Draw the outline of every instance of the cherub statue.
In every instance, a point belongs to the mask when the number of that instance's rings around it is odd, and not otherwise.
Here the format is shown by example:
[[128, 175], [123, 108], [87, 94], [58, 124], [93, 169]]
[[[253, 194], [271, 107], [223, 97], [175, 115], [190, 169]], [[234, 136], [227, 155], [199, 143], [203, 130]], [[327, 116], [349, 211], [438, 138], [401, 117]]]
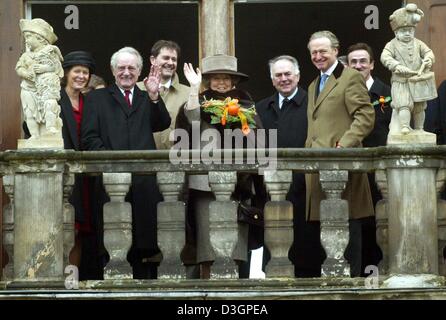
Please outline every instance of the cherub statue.
[[391, 84], [391, 90], [392, 100], [391, 105], [393, 109], [392, 119], [390, 125], [390, 134], [408, 134], [413, 130], [410, 126], [411, 116], [415, 130], [423, 130], [425, 117], [426, 101], [433, 99], [437, 96], [434, 73], [431, 71], [434, 60], [434, 55], [431, 49], [424, 43], [414, 37], [416, 25], [424, 15], [423, 10], [418, 9], [416, 4], [411, 3], [402, 8], [396, 10], [389, 18], [391, 27], [395, 34], [395, 38], [386, 44], [381, 55], [381, 61], [385, 67], [389, 69], [392, 73]]
[[26, 123], [31, 134], [31, 139], [39, 138], [43, 136], [61, 138], [61, 132], [62, 122], [59, 116], [61, 107], [57, 104], [60, 99], [60, 80], [64, 74], [61, 62], [63, 59], [62, 55], [58, 47], [52, 45], [57, 39], [52, 27], [44, 20], [38, 18], [33, 20], [20, 19], [20, 28], [25, 39], [26, 49], [17, 62], [16, 69], [17, 74], [22, 78], [21, 87], [21, 100]]

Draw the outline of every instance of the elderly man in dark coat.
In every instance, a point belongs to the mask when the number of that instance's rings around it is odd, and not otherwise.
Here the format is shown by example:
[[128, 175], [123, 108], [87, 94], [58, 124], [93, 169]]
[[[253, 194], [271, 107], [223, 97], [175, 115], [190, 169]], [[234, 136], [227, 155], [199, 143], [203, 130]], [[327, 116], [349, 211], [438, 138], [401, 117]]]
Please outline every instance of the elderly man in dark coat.
[[[256, 103], [256, 109], [265, 128], [269, 130], [277, 130], [277, 148], [304, 148], [307, 135], [307, 92], [298, 85], [300, 77], [299, 64], [293, 56], [283, 55], [274, 58], [269, 61], [270, 74], [273, 86], [278, 90], [275, 94]], [[293, 203], [294, 227], [294, 243], [288, 255], [295, 266], [295, 277], [315, 277], [320, 276], [321, 264], [324, 259], [324, 252], [320, 244], [319, 231], [319, 222], [307, 222], [305, 218], [305, 182], [304, 175], [300, 173], [293, 173], [293, 180], [286, 198]], [[270, 147], [274, 147], [270, 140]]]
[[[159, 88], [160, 74], [159, 67], [152, 66], [149, 75], [144, 81], [147, 92], [143, 92], [135, 85], [141, 72], [142, 66], [142, 58], [136, 49], [125, 47], [116, 52], [111, 59], [111, 67], [116, 82], [110, 87], [93, 91], [87, 96], [82, 125], [82, 145], [87, 150], [156, 150], [153, 133], [168, 128], [171, 120], [167, 110], [158, 92]], [[132, 219], [133, 243], [128, 255], [128, 259], [133, 268], [133, 278], [138, 279], [157, 278], [157, 259], [159, 262], [159, 250], [157, 246], [157, 203], [162, 199], [156, 183], [156, 177], [133, 175], [131, 188], [126, 199], [132, 206]]]

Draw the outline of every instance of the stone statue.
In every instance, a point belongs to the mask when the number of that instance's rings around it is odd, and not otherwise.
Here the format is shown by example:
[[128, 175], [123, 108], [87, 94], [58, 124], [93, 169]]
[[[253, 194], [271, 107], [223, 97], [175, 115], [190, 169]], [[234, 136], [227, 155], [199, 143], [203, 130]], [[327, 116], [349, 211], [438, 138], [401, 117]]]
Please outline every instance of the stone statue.
[[16, 72], [22, 78], [21, 87], [21, 98], [22, 106], [26, 123], [31, 134], [31, 140], [39, 139], [62, 140], [61, 132], [62, 122], [59, 116], [60, 112], [60, 107], [58, 103], [60, 99], [60, 80], [64, 74], [61, 62], [63, 58], [59, 48], [53, 45], [57, 38], [52, 27], [44, 20], [38, 18], [33, 20], [20, 19], [20, 28], [25, 40], [26, 50], [21, 56], [16, 66]]
[[[391, 27], [395, 34], [395, 38], [387, 43], [381, 55], [381, 61], [385, 67], [389, 69], [392, 73], [391, 84], [391, 92], [392, 100], [391, 104], [393, 111], [390, 127], [389, 137], [393, 134], [397, 134], [406, 135], [410, 133], [419, 134], [428, 134], [423, 131], [425, 117], [426, 101], [433, 99], [437, 96], [434, 73], [432, 71], [432, 66], [434, 62], [434, 55], [431, 49], [424, 43], [414, 37], [416, 25], [424, 15], [423, 10], [418, 9], [416, 4], [408, 4], [404, 7], [396, 10], [389, 18]], [[411, 116], [413, 121], [414, 130], [410, 127]]]

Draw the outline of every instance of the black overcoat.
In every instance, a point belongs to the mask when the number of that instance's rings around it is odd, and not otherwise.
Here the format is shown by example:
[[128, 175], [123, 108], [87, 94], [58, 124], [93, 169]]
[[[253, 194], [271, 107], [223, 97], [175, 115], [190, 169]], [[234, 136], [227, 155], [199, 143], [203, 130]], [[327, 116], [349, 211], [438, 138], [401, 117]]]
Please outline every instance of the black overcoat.
[[[294, 242], [289, 252], [289, 257], [296, 267], [295, 276], [315, 276], [319, 271], [321, 262], [324, 258], [324, 254], [319, 239], [319, 226], [313, 223], [307, 222], [305, 218], [305, 194], [306, 194], [304, 174], [298, 173], [293, 173], [293, 180], [286, 198], [293, 204], [294, 225]], [[260, 117], [265, 129], [269, 130], [273, 129], [277, 129], [277, 148], [304, 148], [307, 135], [307, 105], [308, 99], [307, 92], [299, 86], [298, 91], [296, 95], [291, 99], [289, 104], [283, 105], [282, 109], [279, 108], [279, 95], [277, 93], [256, 103], [256, 110]], [[316, 270], [312, 274], [310, 270]]]
[[[142, 91], [135, 86], [133, 96], [132, 107], [127, 106], [123, 95], [117, 86], [114, 84], [106, 88], [93, 91], [86, 97], [82, 126], [82, 145], [85, 150], [155, 150], [156, 148], [152, 132], [162, 131], [169, 127], [171, 119], [162, 99], [155, 103], [151, 102], [147, 93]], [[132, 206], [133, 248], [143, 251], [145, 256], [150, 256], [158, 252], [157, 241], [157, 203], [162, 200], [154, 175], [146, 176], [132, 175], [132, 185], [126, 199]]]
[[[374, 105], [375, 113], [375, 121], [374, 128], [368, 136], [364, 138], [362, 143], [364, 147], [371, 147], [384, 146], [386, 145], [392, 113], [392, 108], [390, 107], [390, 103], [386, 103], [382, 109], [380, 104]], [[374, 81], [369, 91], [370, 99], [372, 103], [379, 100], [380, 96], [387, 97], [391, 96], [391, 90], [389, 86], [385, 84], [378, 78], [374, 78]]]

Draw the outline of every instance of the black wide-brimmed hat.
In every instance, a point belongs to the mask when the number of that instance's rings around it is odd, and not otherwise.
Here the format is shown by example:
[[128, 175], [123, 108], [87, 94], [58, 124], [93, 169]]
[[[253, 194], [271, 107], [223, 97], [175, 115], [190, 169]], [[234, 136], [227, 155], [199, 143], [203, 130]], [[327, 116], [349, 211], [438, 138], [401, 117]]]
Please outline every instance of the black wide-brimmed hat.
[[74, 51], [65, 55], [62, 65], [63, 68], [66, 69], [71, 67], [81, 65], [79, 66], [84, 66], [88, 68], [92, 75], [95, 71], [96, 65], [95, 61], [90, 53], [85, 51]]
[[237, 76], [240, 78], [240, 81], [246, 80], [250, 77], [244, 73], [238, 72], [237, 67], [237, 58], [233, 56], [230, 56], [222, 54], [215, 55], [203, 58], [202, 63], [202, 75], [221, 74], [227, 74]]

